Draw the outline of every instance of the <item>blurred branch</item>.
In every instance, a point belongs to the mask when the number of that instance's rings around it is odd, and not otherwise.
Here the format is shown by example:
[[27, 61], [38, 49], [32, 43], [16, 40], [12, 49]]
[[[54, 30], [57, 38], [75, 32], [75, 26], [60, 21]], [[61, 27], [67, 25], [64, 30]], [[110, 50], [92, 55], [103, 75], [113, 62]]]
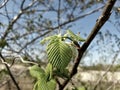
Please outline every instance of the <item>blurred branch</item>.
[[23, 5], [24, 7], [25, 0], [23, 0], [21, 4], [21, 8], [20, 6], [21, 10], [23, 10]]
[[97, 20], [95, 25], [93, 29], [86, 40], [82, 46], [81, 48], [77, 42], [76, 45], [78, 48], [78, 56], [74, 63], [73, 67], [70, 73], [70, 79], [65, 80], [62, 85], [63, 86], [59, 86], [59, 90], [63, 90], [64, 88], [70, 80], [77, 72], [77, 67], [78, 67], [82, 57], [84, 53], [90, 44], [97, 34], [98, 32], [105, 23], [109, 18], [111, 14], [111, 11], [116, 1], [117, 0], [108, 0], [107, 4], [105, 6], [101, 15]]
[[[33, 2], [31, 3], [26, 7], [25, 8], [20, 10], [18, 14], [15, 16], [14, 17], [9, 23], [9, 24], [5, 32], [4, 33], [3, 37], [1, 38], [4, 40], [6, 38], [10, 31], [13, 27], [13, 26], [22, 15], [24, 14], [25, 10], [27, 10], [33, 6], [37, 0], [33, 0], [35, 1], [31, 1]], [[24, 2], [23, 0], [23, 4], [22, 2], [21, 7], [23, 6]]]
[[6, 5], [6, 3], [10, 0], [1, 0], [4, 2], [1, 3], [0, 1], [0, 9]]
[[29, 64], [37, 65], [39, 64], [31, 61], [26, 61], [19, 55], [17, 55], [18, 57], [21, 61], [21, 62]]
[[[19, 87], [17, 82], [12, 74], [12, 73], [7, 63], [4, 63], [5, 66], [6, 67], [9, 74], [13, 82], [17, 89], [17, 90], [21, 90], [20, 87]], [[0, 56], [3, 61], [4, 62], [5, 62], [5, 59], [2, 55], [0, 51]]]
[[109, 71], [111, 69], [115, 62], [117, 57], [118, 57], [120, 51], [118, 51], [113, 58], [112, 64], [107, 68], [105, 72], [98, 80], [94, 86], [93, 90], [96, 90], [97, 87], [100, 83], [104, 77]]
[[[77, 17], [64, 22], [54, 27], [46, 27], [45, 29], [41, 29], [34, 31], [28, 32], [20, 36], [18, 36], [18, 38], [21, 38], [28, 35], [33, 33], [37, 33], [41, 31], [45, 31], [45, 30], [49, 29], [49, 30], [45, 32], [45, 33], [38, 37], [41, 37], [49, 33], [49, 31], [50, 33], [52, 29], [53, 30], [58, 29], [58, 28], [68, 24], [76, 21], [82, 18], [94, 13], [98, 11], [104, 7], [103, 5], [102, 7], [100, 7], [96, 9], [84, 14]], [[17, 37], [11, 37], [13, 38], [9, 38], [8, 40], [12, 40]], [[44, 25], [43, 27], [45, 27]]]
[[[85, 17], [98, 11], [104, 7], [103, 5], [102, 7], [100, 7], [87, 13], [86, 13], [75, 18], [69, 19], [69, 20], [64, 22], [61, 24], [60, 25], [61, 28], [62, 26], [70, 23], [78, 20]], [[58, 27], [58, 26], [57, 25], [57, 27]]]
[[[113, 82], [113, 84], [109, 86], [106, 90], [111, 90], [115, 85], [119, 83], [120, 82]], [[116, 88], [112, 89], [115, 90], [115, 89]]]
[[59, 2], [58, 7], [58, 9], [57, 16], [59, 29], [58, 28], [58, 33], [60, 33], [60, 22], [61, 16], [60, 18], [61, 8], [60, 10], [61, 6], [60, 8], [61, 4], [61, 0], [59, 0], [58, 4]]
[[[28, 32], [24, 33], [23, 35], [17, 36], [15, 35], [14, 37], [10, 37], [6, 39], [8, 41], [13, 40], [20, 48], [21, 49], [17, 52], [20, 52], [24, 49], [29, 45], [31, 44], [40, 38], [46, 35], [52, 31], [53, 31], [60, 28], [61, 27], [73, 22], [74, 22], [82, 18], [87, 16], [96, 12], [102, 8], [104, 8], [102, 7], [104, 6], [100, 7], [96, 9], [84, 14], [69, 20], [64, 22], [60, 24], [60, 20], [59, 22], [59, 24], [58, 25], [54, 27], [43, 26], [41, 26], [45, 28], [41, 29], [38, 29], [34, 31], [35, 30]], [[40, 34], [32, 39], [31, 41], [27, 42], [23, 45], [22, 46], [17, 42], [16, 41], [26, 36], [28, 36], [34, 33], [39, 33], [37, 32], [45, 31], [45, 30], [47, 31], [42, 34]], [[2, 38], [5, 39], [3, 38], [7, 37], [7, 34], [12, 31], [10, 31], [10, 28], [14, 27], [12, 26], [15, 22], [16, 24], [16, 21], [20, 18], [23, 13], [27, 13], [26, 12], [24, 8], [22, 12], [21, 10], [18, 15], [11, 21], [13, 21], [11, 25], [9, 25], [4, 34]], [[8, 43], [8, 47], [11, 48], [9, 44]], [[59, 5], [59, 10], [60, 8], [60, 3]], [[60, 15], [59, 15], [59, 19], [60, 19]], [[23, 7], [23, 6], [24, 5], [20, 6]], [[24, 3], [26, 2], [21, 2]], [[33, 5], [32, 3], [31, 5]], [[60, 14], [60, 10], [59, 13]]]

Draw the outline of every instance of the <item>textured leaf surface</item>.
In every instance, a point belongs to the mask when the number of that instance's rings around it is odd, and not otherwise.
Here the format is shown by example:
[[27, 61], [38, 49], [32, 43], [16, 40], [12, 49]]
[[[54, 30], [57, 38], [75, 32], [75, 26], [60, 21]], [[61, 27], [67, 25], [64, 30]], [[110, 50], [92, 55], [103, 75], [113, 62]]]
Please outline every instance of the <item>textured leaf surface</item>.
[[49, 90], [48, 86], [47, 85], [46, 78], [45, 74], [41, 74], [40, 78], [39, 79], [34, 86], [34, 89], [32, 90]]
[[40, 66], [35, 65], [31, 67], [30, 66], [30, 70], [29, 68], [31, 76], [35, 77], [35, 78], [39, 79], [42, 73], [43, 75], [44, 71], [44, 70], [39, 67]]
[[55, 90], [56, 86], [57, 85], [55, 80], [53, 79], [52, 79], [48, 82], [47, 83], [47, 84], [49, 88], [49, 90]]
[[45, 79], [47, 78], [45, 74], [41, 74], [40, 78], [39, 79], [35, 85], [33, 90], [55, 90], [56, 86], [56, 83], [54, 79], [52, 79], [48, 81]]
[[53, 41], [51, 41], [48, 46], [47, 48], [47, 52], [49, 61], [53, 66], [54, 67], [55, 67], [60, 70], [64, 69], [68, 64], [70, 61], [72, 57], [72, 51], [69, 45], [66, 43], [58, 39], [59, 40]]
[[52, 71], [53, 73], [52, 65], [49, 63], [48, 63], [46, 68], [45, 71], [46, 76], [49, 81], [52, 77]]

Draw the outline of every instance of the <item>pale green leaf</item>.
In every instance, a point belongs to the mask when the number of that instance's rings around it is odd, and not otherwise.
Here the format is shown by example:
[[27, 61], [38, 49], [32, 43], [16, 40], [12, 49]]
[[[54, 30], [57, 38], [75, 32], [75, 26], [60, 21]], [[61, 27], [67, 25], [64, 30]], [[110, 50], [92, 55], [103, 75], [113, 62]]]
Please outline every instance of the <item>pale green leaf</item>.
[[57, 84], [55, 80], [53, 79], [52, 79], [48, 82], [47, 83], [49, 90], [55, 90]]
[[84, 39], [79, 35], [74, 34], [71, 30], [67, 30], [67, 32], [70, 36], [70, 38], [74, 41], [81, 41], [81, 42], [86, 40]]
[[41, 75], [41, 74], [45, 73], [43, 69], [36, 65], [33, 66], [29, 68], [29, 69], [31, 76], [36, 78], [39, 79]]
[[45, 71], [46, 76], [49, 81], [52, 77], [52, 71], [53, 73], [52, 65], [49, 63], [48, 63], [46, 68]]
[[59, 70], [55, 70], [54, 73], [55, 75], [60, 77], [63, 78], [69, 78], [69, 73], [68, 69], [64, 69], [60, 71]]
[[40, 77], [34, 86], [33, 90], [49, 90], [48, 86], [47, 85], [46, 77], [45, 74], [41, 74]]
[[45, 44], [47, 42], [45, 41], [54, 40], [59, 36], [57, 35], [53, 35], [55, 36], [51, 36], [47, 37], [40, 41], [41, 44]]
[[48, 45], [47, 47], [47, 51], [49, 62], [53, 65], [51, 66], [55, 67], [60, 70], [64, 69], [68, 64], [70, 61], [72, 57], [72, 51], [69, 45], [61, 40], [56, 40], [55, 42], [51, 41]]
[[80, 86], [82, 87], [78, 87], [78, 90], [86, 90], [84, 86]]
[[52, 79], [48, 81], [45, 79], [47, 78], [45, 74], [41, 74], [40, 78], [38, 80], [34, 86], [33, 90], [55, 90], [56, 86], [56, 83], [54, 79]]

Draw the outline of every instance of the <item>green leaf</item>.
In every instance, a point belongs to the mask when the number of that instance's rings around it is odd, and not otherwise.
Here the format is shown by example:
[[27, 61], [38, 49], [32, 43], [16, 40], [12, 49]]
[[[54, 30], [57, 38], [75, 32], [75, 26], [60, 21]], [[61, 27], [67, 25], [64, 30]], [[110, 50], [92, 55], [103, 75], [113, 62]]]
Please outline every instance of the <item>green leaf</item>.
[[34, 86], [33, 90], [55, 90], [56, 86], [56, 83], [54, 79], [49, 80], [51, 81], [46, 81], [46, 77], [47, 78], [45, 74], [41, 74], [40, 78], [38, 80]]
[[72, 51], [69, 45], [61, 40], [57, 39], [59, 40], [53, 41], [52, 41], [48, 44], [47, 49], [47, 51], [49, 63], [51, 63], [53, 67], [55, 67], [60, 70], [63, 70], [66, 66], [67, 68], [67, 66], [70, 61], [72, 57]]
[[30, 71], [31, 76], [38, 79], [40, 78], [41, 74], [45, 73], [43, 69], [36, 65], [35, 65], [31, 67], [30, 67], [29, 71]]
[[41, 74], [40, 77], [34, 86], [33, 90], [49, 90], [48, 86], [47, 85], [46, 78], [45, 74]]
[[67, 30], [67, 32], [70, 36], [70, 38], [74, 41], [81, 41], [81, 42], [86, 40], [84, 39], [79, 35], [74, 34], [71, 30]]
[[80, 86], [82, 87], [78, 87], [78, 90], [86, 90], [84, 86]]
[[49, 88], [49, 90], [55, 90], [57, 84], [55, 80], [53, 79], [52, 79], [48, 82], [47, 83], [47, 84]]
[[58, 35], [53, 35], [55, 36], [51, 36], [47, 37], [40, 41], [41, 44], [45, 44], [46, 42], [47, 41], [52, 40], [56, 40], [58, 37]]
[[63, 69], [62, 71], [56, 70], [54, 72], [55, 75], [60, 77], [63, 78], [71, 78], [69, 77], [69, 73], [68, 69]]
[[52, 77], [52, 71], [53, 73], [52, 65], [49, 63], [48, 63], [46, 68], [45, 71], [46, 76], [49, 81]]
[[78, 56], [78, 52], [74, 44], [70, 44], [72, 45], [70, 46], [72, 51], [72, 60], [73, 60]]

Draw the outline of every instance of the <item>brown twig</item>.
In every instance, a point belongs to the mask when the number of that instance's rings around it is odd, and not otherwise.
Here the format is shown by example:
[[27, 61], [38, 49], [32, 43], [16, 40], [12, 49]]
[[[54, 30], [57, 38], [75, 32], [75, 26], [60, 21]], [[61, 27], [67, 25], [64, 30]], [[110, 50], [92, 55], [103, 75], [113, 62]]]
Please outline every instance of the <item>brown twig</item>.
[[107, 4], [105, 6], [101, 15], [97, 20], [95, 25], [88, 37], [86, 41], [84, 43], [80, 49], [80, 47], [78, 43], [76, 43], [76, 44], [78, 48], [78, 53], [79, 53], [77, 58], [74, 63], [74, 65], [71, 71], [70, 75], [70, 79], [65, 80], [62, 85], [63, 86], [59, 86], [59, 90], [63, 90], [72, 77], [77, 73], [77, 67], [78, 67], [82, 57], [84, 53], [92, 41], [94, 39], [98, 32], [105, 23], [109, 18], [111, 14], [111, 11], [116, 1], [117, 0], [108, 0]]

